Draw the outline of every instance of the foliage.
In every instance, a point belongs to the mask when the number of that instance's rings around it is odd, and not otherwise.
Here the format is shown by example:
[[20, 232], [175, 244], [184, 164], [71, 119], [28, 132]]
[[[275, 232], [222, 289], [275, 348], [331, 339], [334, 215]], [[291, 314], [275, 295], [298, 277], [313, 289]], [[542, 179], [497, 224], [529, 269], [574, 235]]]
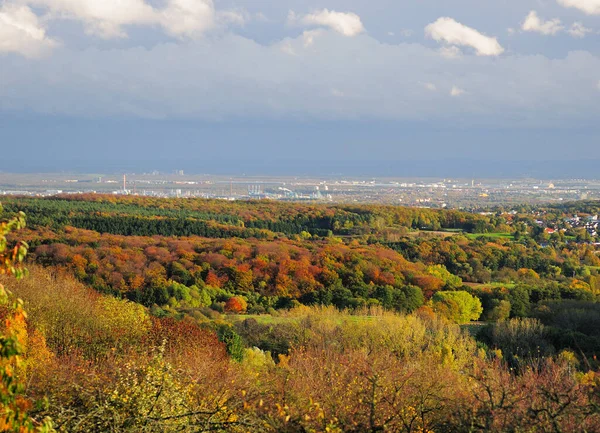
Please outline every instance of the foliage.
[[247, 307], [247, 302], [243, 298], [238, 296], [230, 297], [225, 304], [225, 311], [230, 312], [237, 313], [241, 313], [246, 311]]
[[432, 299], [434, 311], [455, 322], [460, 324], [479, 319], [483, 311], [480, 300], [465, 291], [446, 291], [442, 292], [437, 292]]
[[217, 328], [217, 333], [219, 340], [225, 344], [227, 352], [233, 360], [238, 361], [242, 361], [244, 354], [244, 347], [243, 342], [241, 338], [235, 331], [233, 328], [227, 325], [222, 325]]
[[[4, 322], [0, 334], [0, 430], [12, 432], [48, 432], [53, 431], [52, 424], [48, 418], [40, 422], [30, 416], [28, 412], [32, 409], [32, 403], [25, 395], [25, 388], [23, 358], [27, 342], [27, 336], [26, 314], [22, 307], [22, 301], [18, 299], [14, 301], [10, 293], [0, 283], [0, 312]], [[22, 229], [25, 225], [25, 217], [23, 213], [10, 220], [0, 222], [0, 275], [4, 274], [13, 275], [20, 279], [24, 273], [22, 263], [27, 252], [27, 244], [23, 242], [17, 242], [12, 249], [8, 248], [8, 243], [6, 237], [11, 231]]]
[[[166, 432], [230, 431], [235, 432], [417, 432], [596, 431], [600, 421], [600, 380], [597, 357], [600, 353], [598, 250], [583, 234], [546, 237], [536, 219], [558, 228], [566, 225], [562, 208], [526, 209], [511, 215], [499, 210], [490, 214], [383, 206], [338, 206], [288, 203], [207, 201], [83, 195], [44, 199], [8, 199], [10, 211], [29, 210], [33, 229], [19, 234], [32, 246], [30, 277], [10, 284], [22, 302], [3, 306], [5, 352], [10, 359], [3, 359], [7, 413], [16, 423], [39, 429], [45, 425], [39, 421], [49, 416], [61, 431]], [[10, 237], [2, 261], [11, 273], [18, 273], [25, 245]], [[493, 323], [468, 325], [477, 340], [458, 325], [481, 317]], [[420, 230], [453, 230], [423, 237]], [[460, 230], [485, 236], [466, 237]], [[25, 321], [21, 305], [30, 313]]]

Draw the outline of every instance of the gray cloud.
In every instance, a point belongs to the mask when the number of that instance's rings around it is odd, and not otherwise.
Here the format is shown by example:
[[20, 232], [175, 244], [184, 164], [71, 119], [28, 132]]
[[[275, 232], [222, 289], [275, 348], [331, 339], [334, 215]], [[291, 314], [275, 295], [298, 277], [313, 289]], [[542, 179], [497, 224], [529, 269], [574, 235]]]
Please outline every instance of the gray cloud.
[[[87, 117], [104, 116], [132, 116], [152, 118], [192, 118], [217, 120], [231, 118], [355, 119], [362, 118], [471, 122], [492, 125], [512, 124], [519, 125], [568, 124], [589, 122], [600, 114], [596, 85], [599, 79], [600, 59], [586, 52], [573, 52], [563, 59], [551, 60], [542, 56], [508, 56], [493, 58], [470, 55], [450, 59], [420, 44], [385, 45], [367, 34], [348, 38], [331, 31], [320, 31], [308, 46], [304, 35], [265, 45], [231, 34], [183, 44], [167, 43], [148, 49], [99, 50], [93, 48], [77, 51], [64, 47], [56, 50], [53, 56], [38, 60], [33, 68], [30, 61], [14, 55], [4, 59], [0, 87], [0, 109], [5, 111], [26, 110], [40, 113]], [[459, 92], [451, 89], [469, 89], [459, 98], [451, 98]], [[444, 91], [432, 93], [432, 88]]]

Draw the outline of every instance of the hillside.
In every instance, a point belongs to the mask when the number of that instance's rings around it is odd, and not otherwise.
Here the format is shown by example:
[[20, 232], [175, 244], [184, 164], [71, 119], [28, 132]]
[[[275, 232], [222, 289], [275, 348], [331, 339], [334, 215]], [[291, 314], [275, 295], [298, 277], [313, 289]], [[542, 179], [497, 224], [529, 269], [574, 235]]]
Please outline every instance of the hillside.
[[[376, 206], [342, 206], [189, 200], [163, 200], [129, 197], [79, 196], [56, 199], [10, 198], [4, 202], [6, 218], [22, 210], [27, 213], [28, 228], [8, 234], [8, 246], [19, 240], [28, 242], [27, 276], [19, 281], [4, 275], [0, 280], [22, 303], [28, 317], [17, 333], [23, 362], [16, 365], [17, 376], [24, 384], [20, 398], [31, 417], [33, 429], [52, 424], [58, 431], [227, 431], [238, 432], [361, 431], [449, 432], [474, 431], [597, 431], [600, 401], [597, 357], [600, 353], [600, 259], [593, 239], [568, 223], [576, 203], [563, 210], [525, 210], [521, 213], [476, 213]], [[5, 321], [4, 333], [16, 332], [12, 321]], [[10, 303], [2, 307], [6, 318], [14, 313]], [[196, 236], [194, 227], [213, 228]], [[551, 236], [543, 227], [556, 227]]]

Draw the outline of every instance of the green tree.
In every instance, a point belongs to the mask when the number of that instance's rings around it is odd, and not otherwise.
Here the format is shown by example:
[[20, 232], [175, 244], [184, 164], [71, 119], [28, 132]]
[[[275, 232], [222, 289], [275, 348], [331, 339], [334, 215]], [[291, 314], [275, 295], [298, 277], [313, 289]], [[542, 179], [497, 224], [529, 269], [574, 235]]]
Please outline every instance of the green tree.
[[245, 348], [242, 339], [232, 327], [228, 325], [221, 325], [217, 330], [217, 334], [219, 341], [223, 342], [226, 346], [226, 350], [233, 360], [240, 362], [243, 360]]
[[530, 307], [530, 293], [528, 289], [522, 286], [517, 286], [509, 291], [508, 298], [511, 305], [511, 317], [527, 317]]

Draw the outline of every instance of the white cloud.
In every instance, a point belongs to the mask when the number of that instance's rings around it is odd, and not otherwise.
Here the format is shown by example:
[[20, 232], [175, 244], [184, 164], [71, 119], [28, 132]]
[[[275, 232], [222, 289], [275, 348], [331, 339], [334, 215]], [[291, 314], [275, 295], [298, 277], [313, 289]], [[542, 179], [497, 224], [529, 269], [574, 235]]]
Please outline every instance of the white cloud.
[[[87, 33], [107, 39], [114, 38], [122, 38], [128, 36], [124, 27], [132, 25], [151, 25], [162, 26], [168, 34], [178, 37], [193, 37], [205, 31], [213, 26], [215, 19], [215, 12], [212, 0], [167, 0], [163, 8], [157, 9], [149, 4], [144, 0], [18, 0], [32, 6], [45, 9], [49, 12], [48, 19], [70, 19], [83, 22]], [[221, 17], [225, 21], [240, 21], [240, 16], [234, 11], [225, 11]]]
[[421, 83], [425, 89], [429, 90], [430, 91], [435, 91], [437, 90], [437, 86], [435, 84], [428, 82], [424, 82], [426, 83]]
[[450, 92], [450, 95], [453, 97], [457, 97], [463, 95], [465, 92], [465, 90], [459, 87], [455, 86], [453, 86]]
[[154, 9], [142, 0], [27, 0], [23, 0], [33, 6], [47, 9], [52, 17], [79, 20], [85, 24], [86, 32], [105, 38], [126, 37], [125, 33], [121, 26], [135, 24], [150, 24], [156, 21]]
[[[214, 6], [212, 0], [169, 0], [167, 7], [160, 12], [160, 22], [165, 29], [172, 35], [179, 37], [194, 37], [213, 27], [215, 15]], [[90, 0], [94, 2], [99, 0]]]
[[364, 32], [365, 29], [361, 20], [357, 14], [350, 12], [341, 12], [331, 11], [327, 9], [326, 9], [302, 16], [298, 16], [295, 12], [290, 11], [288, 17], [288, 23], [292, 24], [296, 23], [307, 26], [319, 26], [328, 27], [345, 36], [352, 37]]
[[557, 0], [559, 4], [565, 7], [578, 9], [589, 15], [600, 15], [600, 0]]
[[585, 27], [582, 22], [574, 22], [568, 32], [569, 34], [574, 37], [581, 38], [585, 37], [586, 34], [594, 32], [593, 31], [593, 30]]
[[532, 10], [527, 16], [521, 27], [523, 31], [532, 32], [536, 32], [545, 35], [554, 35], [564, 29], [560, 19], [556, 18], [551, 20], [543, 21], [538, 15], [536, 11]]
[[27, 57], [38, 57], [57, 45], [57, 42], [47, 37], [45, 30], [41, 25], [38, 18], [29, 7], [7, 4], [0, 6], [0, 53], [4, 53], [11, 52], [20, 54]]
[[498, 56], [504, 52], [504, 48], [500, 45], [495, 37], [489, 37], [472, 28], [464, 25], [448, 17], [443, 17], [425, 27], [425, 34], [438, 42], [443, 42], [453, 46], [468, 46], [476, 50], [477, 55], [484, 56]]

